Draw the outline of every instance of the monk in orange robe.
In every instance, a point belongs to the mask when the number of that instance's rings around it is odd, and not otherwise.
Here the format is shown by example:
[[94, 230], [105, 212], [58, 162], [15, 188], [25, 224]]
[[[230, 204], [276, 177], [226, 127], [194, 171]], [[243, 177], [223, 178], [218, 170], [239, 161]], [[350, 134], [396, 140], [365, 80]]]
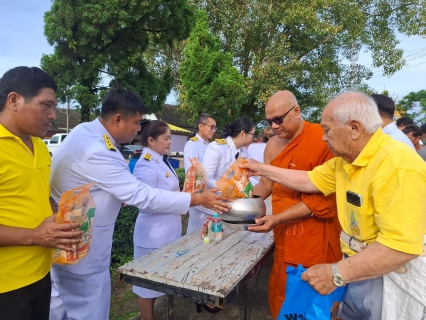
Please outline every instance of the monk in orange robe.
[[[338, 262], [342, 257], [339, 238], [341, 229], [337, 216], [337, 210], [334, 194], [327, 196], [318, 193], [314, 194], [307, 194], [292, 190], [262, 177], [259, 184], [255, 186], [253, 194], [260, 195], [265, 199], [272, 194], [272, 203], [273, 215], [263, 217], [255, 221], [262, 226], [249, 228], [253, 232], [266, 232], [273, 229], [275, 242], [274, 261], [270, 276], [268, 296], [271, 313], [275, 320], [278, 316], [279, 312], [285, 297], [286, 267], [301, 264], [306, 268], [321, 263]], [[320, 125], [308, 123], [301, 118], [300, 109], [294, 95], [288, 91], [279, 91], [268, 100], [265, 110], [266, 121], [277, 135], [269, 140], [264, 152], [264, 163], [283, 168], [288, 168], [296, 170], [310, 170], [332, 158], [333, 154], [322, 140], [323, 130]]]

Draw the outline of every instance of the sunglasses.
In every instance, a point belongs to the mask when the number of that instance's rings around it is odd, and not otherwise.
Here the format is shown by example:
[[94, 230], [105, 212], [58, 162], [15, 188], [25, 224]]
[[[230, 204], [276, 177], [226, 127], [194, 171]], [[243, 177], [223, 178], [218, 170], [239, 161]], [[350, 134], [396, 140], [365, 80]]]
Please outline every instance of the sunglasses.
[[217, 130], [217, 126], [213, 125], [204, 124], [202, 125], [208, 126], [212, 129], [210, 130], [216, 131]]
[[274, 123], [278, 125], [281, 125], [283, 122], [288, 113], [298, 105], [295, 105], [287, 111], [284, 115], [277, 117], [276, 117], [272, 119], [265, 119], [264, 121], [267, 126], [271, 127], [272, 125], [272, 123]]

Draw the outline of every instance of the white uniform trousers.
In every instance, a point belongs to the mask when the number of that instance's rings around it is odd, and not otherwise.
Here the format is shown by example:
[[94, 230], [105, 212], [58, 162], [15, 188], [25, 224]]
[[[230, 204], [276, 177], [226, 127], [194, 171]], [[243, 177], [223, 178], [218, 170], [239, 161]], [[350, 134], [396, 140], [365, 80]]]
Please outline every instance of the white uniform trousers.
[[212, 215], [203, 212], [193, 207], [189, 207], [189, 218], [187, 230], [187, 234], [191, 233], [197, 230], [200, 234], [203, 226], [207, 218], [212, 217]]
[[[133, 286], [133, 292], [137, 295], [142, 298], [157, 298], [164, 295], [164, 293], [137, 286]], [[134, 259], [137, 259], [144, 255], [145, 255], [152, 251], [156, 249], [157, 248], [141, 248], [143, 247], [134, 246]]]
[[52, 287], [56, 290], [52, 290], [50, 315], [49, 320], [109, 320], [109, 315], [111, 292], [111, 286], [109, 270], [94, 274], [88, 274], [84, 275], [72, 273], [54, 266], [51, 271], [52, 281]]

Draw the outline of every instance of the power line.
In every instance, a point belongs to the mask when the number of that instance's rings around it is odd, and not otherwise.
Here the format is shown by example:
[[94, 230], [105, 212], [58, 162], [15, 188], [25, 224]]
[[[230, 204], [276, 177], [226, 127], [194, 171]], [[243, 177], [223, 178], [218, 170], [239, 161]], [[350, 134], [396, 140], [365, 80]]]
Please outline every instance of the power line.
[[[426, 64], [426, 61], [418, 64], [403, 68], [397, 71], [400, 71], [414, 67], [419, 65]], [[380, 76], [374, 76], [369, 79], [371, 79], [379, 77], [383, 77], [383, 75], [378, 75]]]

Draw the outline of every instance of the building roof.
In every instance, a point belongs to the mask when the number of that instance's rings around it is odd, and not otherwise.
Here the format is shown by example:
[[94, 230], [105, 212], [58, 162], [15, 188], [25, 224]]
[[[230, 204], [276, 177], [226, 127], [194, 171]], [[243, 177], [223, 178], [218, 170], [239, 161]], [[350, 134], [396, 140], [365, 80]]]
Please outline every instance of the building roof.
[[187, 133], [191, 133], [192, 135], [192, 131], [181, 128], [177, 126], [173, 125], [169, 123], [167, 123], [167, 124], [172, 132], [178, 132]]
[[155, 114], [157, 118], [158, 119], [166, 122], [173, 125], [187, 130], [194, 133], [197, 132], [196, 127], [195, 129], [194, 124], [190, 123], [189, 118], [178, 111], [176, 106], [168, 104], [163, 104], [162, 109], [162, 111]]

